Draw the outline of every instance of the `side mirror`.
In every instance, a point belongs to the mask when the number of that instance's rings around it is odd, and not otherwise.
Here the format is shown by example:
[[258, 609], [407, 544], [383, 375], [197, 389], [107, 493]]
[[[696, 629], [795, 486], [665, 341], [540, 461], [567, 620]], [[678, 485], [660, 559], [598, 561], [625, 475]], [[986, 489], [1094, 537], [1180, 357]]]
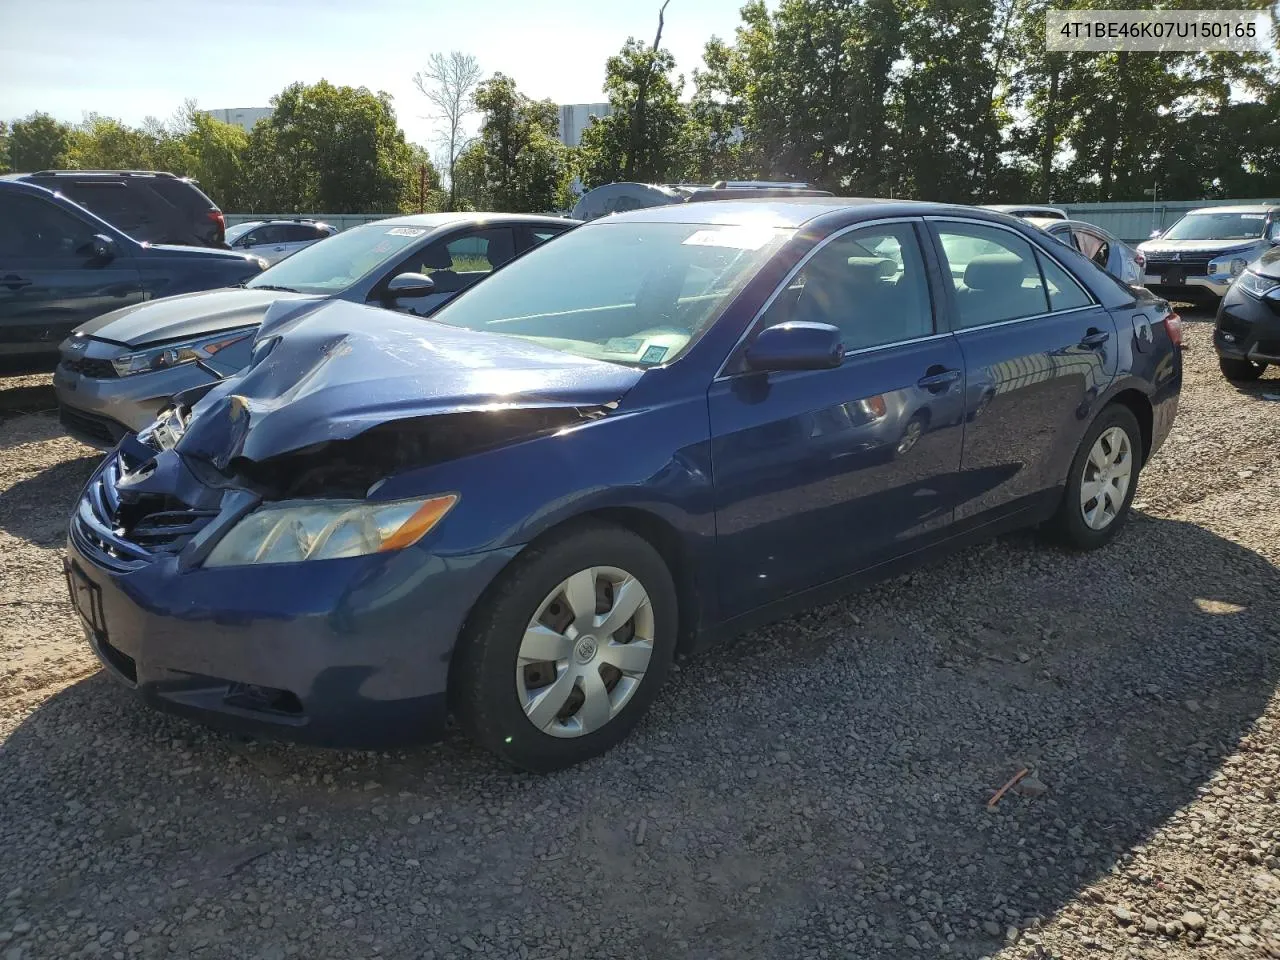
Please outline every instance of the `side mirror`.
[[1280, 245], [1280, 221], [1276, 221], [1271, 223], [1267, 231], [1267, 240], [1274, 245]]
[[100, 262], [107, 262], [113, 259], [117, 254], [116, 243], [109, 237], [102, 234], [97, 234], [92, 237], [90, 246], [93, 259]]
[[397, 275], [390, 280], [387, 285], [384, 299], [391, 300], [421, 297], [429, 295], [435, 291], [434, 281], [429, 277], [421, 273], [405, 272]]
[[833, 325], [813, 322], [794, 321], [779, 324], [762, 330], [746, 350], [745, 358], [748, 368], [758, 371], [814, 370], [835, 368], [841, 364], [844, 354], [841, 332]]
[[1164, 231], [1160, 229], [1155, 229], [1149, 234], [1149, 239], [1157, 239], [1161, 237]]

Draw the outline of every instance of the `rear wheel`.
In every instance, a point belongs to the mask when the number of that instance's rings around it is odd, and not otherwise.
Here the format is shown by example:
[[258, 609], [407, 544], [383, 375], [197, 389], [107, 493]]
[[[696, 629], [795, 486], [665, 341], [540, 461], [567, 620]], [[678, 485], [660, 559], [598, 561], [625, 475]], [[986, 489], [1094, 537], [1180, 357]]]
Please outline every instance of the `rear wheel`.
[[1250, 382], [1258, 379], [1266, 369], [1267, 364], [1244, 359], [1220, 357], [1219, 364], [1222, 373], [1226, 379], [1236, 382]]
[[663, 559], [648, 542], [621, 527], [593, 523], [576, 526], [521, 555], [482, 599], [459, 645], [452, 683], [453, 708], [461, 724], [477, 741], [515, 765], [538, 773], [558, 769], [603, 753], [626, 736], [655, 698], [674, 654], [677, 629], [676, 589]]
[[1062, 502], [1050, 526], [1057, 539], [1068, 547], [1084, 550], [1100, 547], [1114, 537], [1127, 519], [1142, 464], [1142, 434], [1136, 418], [1127, 407], [1114, 402], [1101, 412], [1083, 439], [1072, 462]]

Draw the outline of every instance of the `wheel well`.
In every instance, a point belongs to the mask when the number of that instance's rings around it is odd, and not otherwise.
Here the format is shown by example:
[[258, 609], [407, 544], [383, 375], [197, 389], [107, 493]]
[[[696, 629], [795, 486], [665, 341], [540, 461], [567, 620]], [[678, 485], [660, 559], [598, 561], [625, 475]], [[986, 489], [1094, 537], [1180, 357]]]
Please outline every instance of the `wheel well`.
[[618, 525], [643, 538], [661, 555], [671, 573], [676, 588], [679, 619], [677, 652], [682, 653], [690, 650], [696, 637], [701, 617], [701, 609], [694, 564], [687, 551], [680, 536], [668, 522], [650, 512], [635, 508], [617, 507], [597, 510], [574, 518], [574, 520], [595, 519]]
[[1150, 453], [1153, 434], [1153, 410], [1150, 402], [1146, 396], [1136, 389], [1127, 389], [1122, 391], [1113, 398], [1111, 402], [1124, 405], [1133, 413], [1142, 431], [1143, 459], [1144, 465]]

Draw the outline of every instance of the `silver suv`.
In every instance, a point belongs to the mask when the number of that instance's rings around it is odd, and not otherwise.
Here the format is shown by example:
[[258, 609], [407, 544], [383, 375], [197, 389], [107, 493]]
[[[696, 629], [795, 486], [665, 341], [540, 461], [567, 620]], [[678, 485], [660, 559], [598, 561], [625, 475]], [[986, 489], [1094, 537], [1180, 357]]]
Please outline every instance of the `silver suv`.
[[1249, 263], [1280, 242], [1280, 204], [1207, 207], [1191, 211], [1166, 230], [1139, 244], [1138, 249], [1145, 259], [1144, 285], [1161, 296], [1175, 300], [1220, 299]]
[[251, 221], [238, 224], [226, 230], [226, 241], [235, 251], [249, 253], [264, 259], [272, 264], [311, 244], [338, 233], [337, 229], [331, 225], [311, 219], [299, 218]]

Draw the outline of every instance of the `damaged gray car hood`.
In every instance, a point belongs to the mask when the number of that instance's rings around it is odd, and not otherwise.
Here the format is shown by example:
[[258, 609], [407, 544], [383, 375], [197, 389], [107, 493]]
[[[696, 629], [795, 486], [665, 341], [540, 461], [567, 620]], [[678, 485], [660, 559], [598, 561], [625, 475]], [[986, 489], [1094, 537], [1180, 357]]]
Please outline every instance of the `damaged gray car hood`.
[[327, 301], [315, 306], [299, 305], [295, 315], [275, 324], [269, 318], [260, 332], [256, 351], [270, 350], [239, 374], [215, 386], [194, 407], [177, 449], [180, 454], [199, 457], [223, 469], [238, 457], [258, 461], [325, 442], [348, 439], [387, 422], [445, 414], [550, 407], [595, 407], [619, 400], [643, 375], [643, 370], [568, 354], [510, 336], [478, 332], [343, 301]]

